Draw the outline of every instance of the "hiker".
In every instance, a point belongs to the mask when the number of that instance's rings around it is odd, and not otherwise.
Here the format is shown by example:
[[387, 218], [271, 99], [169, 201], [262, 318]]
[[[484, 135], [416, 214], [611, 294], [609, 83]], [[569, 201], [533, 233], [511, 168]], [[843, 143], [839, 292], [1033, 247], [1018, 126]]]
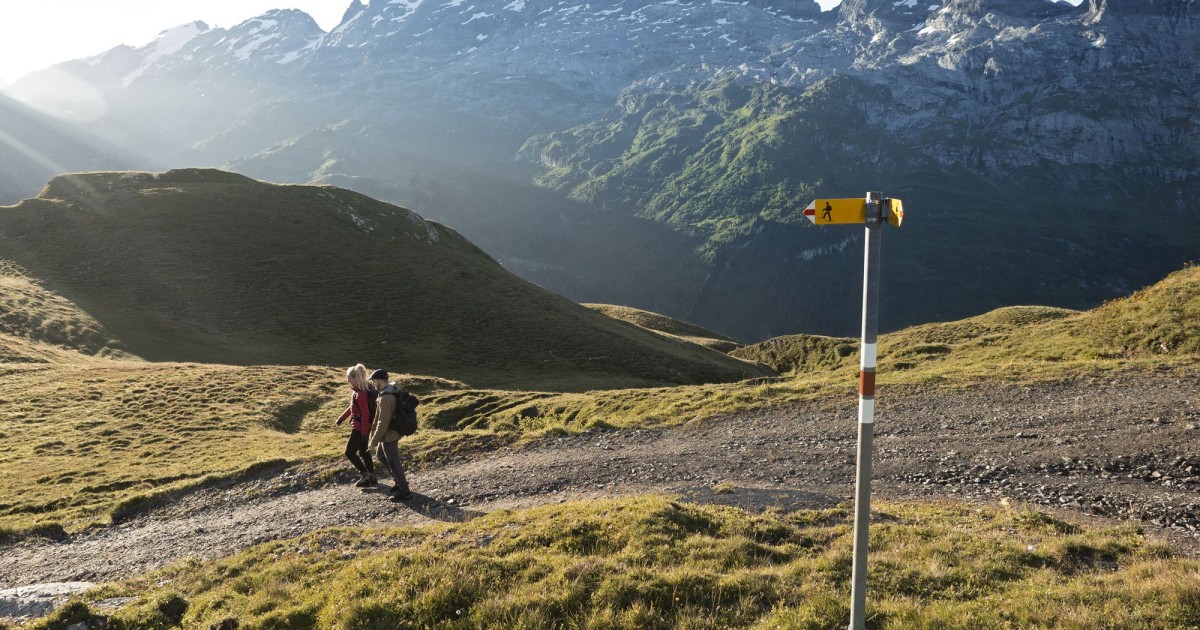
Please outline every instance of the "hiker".
[[374, 486], [377, 482], [372, 459], [368, 446], [372, 416], [372, 403], [376, 393], [370, 386], [367, 377], [367, 368], [361, 363], [347, 369], [347, 381], [353, 392], [350, 404], [336, 420], [335, 425], [341, 425], [347, 417], [351, 417], [351, 432], [345, 447], [345, 456], [360, 473], [360, 477], [355, 484], [356, 488]]
[[370, 377], [370, 384], [378, 393], [375, 416], [372, 424], [368, 447], [376, 449], [376, 455], [395, 480], [391, 500], [396, 502], [410, 500], [413, 495], [409, 488], [400, 460], [397, 443], [401, 436], [394, 426], [398, 409], [398, 395], [400, 391], [396, 383], [388, 383], [388, 373], [384, 370], [380, 369], [373, 372]]

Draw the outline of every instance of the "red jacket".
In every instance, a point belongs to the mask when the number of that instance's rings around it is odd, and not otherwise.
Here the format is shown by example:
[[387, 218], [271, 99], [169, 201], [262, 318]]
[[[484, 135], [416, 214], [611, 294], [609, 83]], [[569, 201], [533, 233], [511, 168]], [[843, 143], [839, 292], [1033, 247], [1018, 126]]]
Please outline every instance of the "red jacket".
[[339, 423], [344, 420], [348, 416], [352, 418], [352, 430], [360, 433], [365, 437], [369, 437], [371, 424], [372, 420], [370, 416], [369, 405], [369, 399], [370, 393], [358, 389], [354, 389], [350, 405], [339, 417]]

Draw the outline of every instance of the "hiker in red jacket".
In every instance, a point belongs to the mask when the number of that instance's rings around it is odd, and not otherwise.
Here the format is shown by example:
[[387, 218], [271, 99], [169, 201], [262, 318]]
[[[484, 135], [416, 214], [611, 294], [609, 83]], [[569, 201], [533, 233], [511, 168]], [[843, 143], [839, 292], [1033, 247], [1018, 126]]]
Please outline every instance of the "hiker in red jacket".
[[359, 480], [354, 484], [358, 487], [368, 487], [376, 484], [377, 480], [374, 470], [374, 465], [368, 446], [372, 417], [371, 403], [376, 393], [371, 389], [367, 379], [368, 371], [364, 365], [357, 364], [347, 370], [347, 380], [353, 392], [350, 404], [336, 421], [335, 425], [341, 425], [347, 417], [352, 418], [352, 431], [346, 444], [345, 455], [360, 474]]

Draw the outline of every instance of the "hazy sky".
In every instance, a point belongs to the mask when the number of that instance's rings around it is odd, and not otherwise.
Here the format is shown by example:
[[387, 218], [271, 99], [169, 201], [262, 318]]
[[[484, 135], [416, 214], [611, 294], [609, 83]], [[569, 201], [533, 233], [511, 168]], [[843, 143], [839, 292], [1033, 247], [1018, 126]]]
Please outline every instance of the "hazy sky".
[[[324, 30], [335, 26], [352, 0], [1, 0], [4, 5], [0, 9], [0, 85], [13, 82], [21, 75], [65, 60], [93, 56], [121, 44], [140, 46], [150, 42], [164, 29], [199, 20], [213, 27], [229, 27], [274, 8], [298, 8], [310, 14]], [[817, 0], [823, 9], [838, 5], [840, 0]], [[1082, 0], [1069, 0], [1075, 5]]]
[[0, 82], [13, 83], [20, 75], [66, 60], [96, 55], [121, 44], [140, 46], [150, 42], [164, 29], [199, 20], [213, 27], [229, 27], [274, 8], [298, 8], [311, 15], [323, 29], [328, 30], [335, 26], [352, 0], [0, 0]]

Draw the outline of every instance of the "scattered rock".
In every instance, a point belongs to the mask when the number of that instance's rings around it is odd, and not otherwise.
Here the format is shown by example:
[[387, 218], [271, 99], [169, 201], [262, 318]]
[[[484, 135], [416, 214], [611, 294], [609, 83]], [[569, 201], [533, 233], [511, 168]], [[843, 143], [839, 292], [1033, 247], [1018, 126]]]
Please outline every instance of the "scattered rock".
[[0, 590], [0, 618], [40, 617], [46, 615], [73, 595], [80, 593], [95, 585], [90, 582], [54, 582], [37, 584]]

